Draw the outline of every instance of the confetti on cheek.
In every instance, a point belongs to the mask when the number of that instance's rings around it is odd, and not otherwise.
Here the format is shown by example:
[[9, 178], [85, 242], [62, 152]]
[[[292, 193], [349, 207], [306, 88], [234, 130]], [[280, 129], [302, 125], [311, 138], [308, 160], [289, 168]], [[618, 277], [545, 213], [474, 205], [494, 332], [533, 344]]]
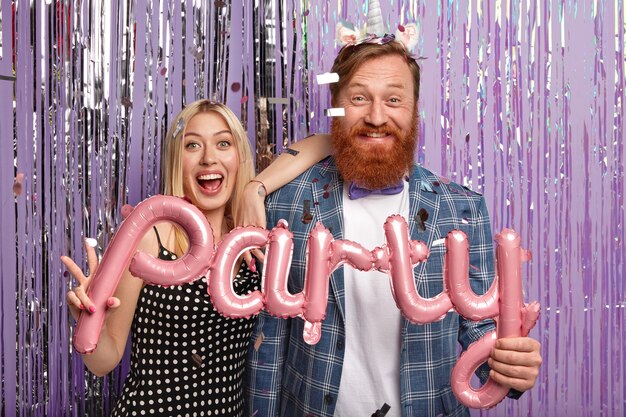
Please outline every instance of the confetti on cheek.
[[330, 108], [324, 110], [324, 114], [328, 117], [341, 117], [345, 116], [345, 109], [343, 108]]

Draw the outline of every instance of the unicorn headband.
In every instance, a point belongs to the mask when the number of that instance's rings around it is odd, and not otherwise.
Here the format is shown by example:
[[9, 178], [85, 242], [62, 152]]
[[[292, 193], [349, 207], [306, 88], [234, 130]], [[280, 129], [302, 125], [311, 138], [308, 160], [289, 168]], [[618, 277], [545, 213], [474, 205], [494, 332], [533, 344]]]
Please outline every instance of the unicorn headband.
[[[417, 23], [410, 23], [403, 26], [399, 25], [395, 35], [388, 34], [384, 25], [379, 0], [371, 0], [369, 3], [366, 26], [361, 30], [357, 30], [351, 23], [342, 20], [336, 24], [336, 41], [341, 47], [354, 46], [365, 43], [378, 44], [384, 44], [394, 41], [399, 41], [409, 53], [418, 44], [417, 27]], [[317, 85], [334, 83], [339, 81], [339, 76], [335, 73], [326, 73], [317, 75]], [[329, 108], [324, 110], [324, 114], [329, 117], [340, 117], [345, 116], [345, 108]]]
[[[379, 0], [371, 0], [369, 3], [366, 25], [360, 30], [355, 28], [354, 25], [344, 20], [339, 21], [336, 26], [336, 42], [341, 46], [357, 45], [363, 43], [385, 43], [394, 40], [392, 36], [387, 35], [387, 31], [383, 19]], [[404, 26], [399, 25], [395, 34], [395, 40], [401, 42], [405, 47], [409, 51], [413, 50], [418, 43], [417, 28], [417, 23], [410, 23]]]

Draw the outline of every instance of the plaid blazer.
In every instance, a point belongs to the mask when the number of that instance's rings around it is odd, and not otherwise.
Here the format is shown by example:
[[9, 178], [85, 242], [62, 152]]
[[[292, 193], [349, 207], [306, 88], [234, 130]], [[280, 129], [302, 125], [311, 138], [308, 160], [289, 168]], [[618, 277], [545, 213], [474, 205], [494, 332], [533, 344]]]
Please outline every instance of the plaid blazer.
[[[246, 374], [246, 392], [250, 416], [264, 417], [269, 416], [333, 416], [341, 378], [345, 342], [344, 315], [345, 310], [343, 272], [343, 266], [330, 276], [329, 299], [320, 341], [312, 346], [303, 341], [303, 320], [299, 318], [283, 319], [272, 317], [264, 311], [260, 313], [252, 337]], [[445, 244], [432, 246], [433, 242], [446, 236], [449, 231], [458, 228], [467, 234], [470, 245], [470, 279], [473, 290], [480, 295], [486, 291], [494, 276], [493, 240], [488, 215], [483, 197], [457, 184], [446, 181], [419, 166], [414, 166], [409, 185], [410, 215], [408, 220], [411, 238], [425, 242], [431, 250], [428, 260], [415, 268], [414, 275], [418, 291], [424, 297], [433, 297], [443, 291], [443, 260]], [[469, 416], [468, 410], [458, 402], [450, 388], [450, 376], [457, 359], [459, 341], [464, 349], [494, 327], [492, 320], [477, 323], [466, 320], [451, 311], [440, 321], [424, 325], [414, 324], [403, 318], [401, 327], [400, 380], [402, 415], [407, 417], [420, 416]], [[288, 286], [291, 294], [303, 291], [306, 265], [306, 242], [312, 228], [318, 221], [331, 231], [335, 239], [343, 239], [343, 221], [342, 202], [343, 182], [338, 173], [333, 158], [329, 157], [312, 167], [290, 183], [267, 198], [268, 228], [273, 227], [279, 219], [286, 219], [294, 236], [294, 248]], [[263, 339], [257, 351], [254, 345], [261, 333]], [[484, 370], [481, 379], [486, 379], [488, 370]], [[424, 211], [429, 214], [425, 220]]]

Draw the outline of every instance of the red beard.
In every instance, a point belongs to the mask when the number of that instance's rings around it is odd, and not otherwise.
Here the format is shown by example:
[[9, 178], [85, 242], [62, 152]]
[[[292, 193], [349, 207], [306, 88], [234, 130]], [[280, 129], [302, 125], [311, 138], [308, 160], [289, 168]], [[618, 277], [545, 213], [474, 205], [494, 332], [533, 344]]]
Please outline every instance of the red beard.
[[[333, 150], [339, 172], [346, 182], [356, 182], [359, 186], [371, 189], [379, 189], [396, 184], [412, 169], [416, 144], [418, 115], [414, 115], [409, 130], [405, 134], [394, 126], [383, 126], [379, 127], [369, 126], [361, 123], [352, 127], [348, 133], [341, 127], [339, 119], [334, 119], [331, 126]], [[355, 138], [360, 134], [367, 133], [388, 133], [396, 139], [389, 143], [379, 144], [367, 143]]]

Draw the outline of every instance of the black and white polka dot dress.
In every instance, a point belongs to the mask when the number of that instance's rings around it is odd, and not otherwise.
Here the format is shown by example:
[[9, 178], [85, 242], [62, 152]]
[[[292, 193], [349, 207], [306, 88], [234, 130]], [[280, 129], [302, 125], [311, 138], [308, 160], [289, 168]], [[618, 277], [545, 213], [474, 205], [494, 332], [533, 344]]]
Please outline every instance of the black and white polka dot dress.
[[[207, 293], [206, 277], [190, 283], [179, 286], [165, 287], [145, 285], [141, 293], [132, 326], [131, 368], [113, 416], [243, 416], [244, 402], [242, 384], [246, 355], [254, 319], [232, 319], [221, 316], [214, 308]], [[234, 280], [235, 291], [242, 296], [258, 289], [260, 285], [259, 276], [248, 269], [244, 261]], [[172, 260], [176, 257], [162, 246], [160, 241], [159, 258]]]

